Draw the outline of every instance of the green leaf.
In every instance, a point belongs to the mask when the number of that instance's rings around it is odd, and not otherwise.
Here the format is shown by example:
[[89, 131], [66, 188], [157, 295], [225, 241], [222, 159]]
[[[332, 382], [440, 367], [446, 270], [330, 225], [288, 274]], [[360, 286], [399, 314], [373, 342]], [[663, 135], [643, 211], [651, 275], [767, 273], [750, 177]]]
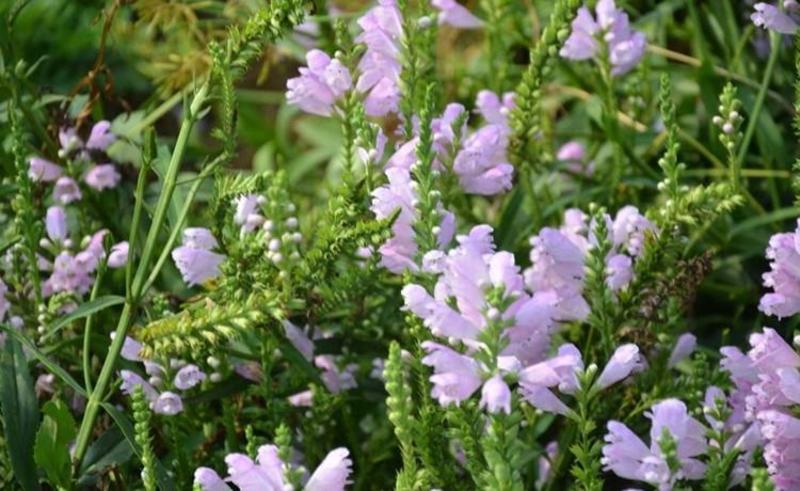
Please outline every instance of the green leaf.
[[26, 491], [39, 490], [38, 478], [33, 457], [34, 440], [39, 422], [39, 411], [33, 385], [24, 353], [19, 342], [9, 338], [6, 342], [0, 358], [0, 408], [2, 408], [2, 415], [5, 441], [9, 442], [8, 450], [15, 478], [20, 487]]
[[47, 402], [42, 409], [44, 416], [36, 438], [34, 450], [34, 457], [37, 465], [44, 470], [51, 484], [58, 487], [67, 487], [70, 480], [70, 463], [69, 444], [77, 435], [76, 424], [66, 404], [57, 399]]
[[50, 330], [44, 338], [45, 341], [50, 338], [58, 332], [64, 327], [74, 321], [91, 315], [112, 306], [121, 304], [125, 302], [125, 298], [120, 296], [111, 295], [107, 295], [92, 300], [81, 305], [69, 314], [61, 318], [53, 324]]
[[85, 457], [82, 463], [78, 480], [78, 486], [90, 486], [96, 483], [96, 475], [100, 473], [109, 467], [125, 463], [133, 456], [133, 449], [130, 444], [125, 438], [121, 430], [116, 426], [112, 426], [97, 439], [88, 449]]
[[[87, 396], [86, 392], [83, 386], [76, 381], [72, 376], [57, 364], [51, 360], [32, 342], [20, 332], [6, 325], [0, 325], [0, 329], [6, 333], [12, 338], [23, 345], [27, 351], [43, 364], [49, 372], [55, 375], [60, 379], [67, 384], [80, 395]], [[38, 414], [36, 419], [38, 420]]]

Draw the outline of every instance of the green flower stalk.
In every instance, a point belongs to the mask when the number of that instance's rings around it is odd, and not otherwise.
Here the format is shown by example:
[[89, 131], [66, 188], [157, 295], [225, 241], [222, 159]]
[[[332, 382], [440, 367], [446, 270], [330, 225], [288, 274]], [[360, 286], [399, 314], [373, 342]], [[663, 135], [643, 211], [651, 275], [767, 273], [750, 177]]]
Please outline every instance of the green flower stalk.
[[134, 421], [134, 426], [136, 443], [140, 448], [141, 455], [140, 457], [143, 467], [141, 475], [144, 487], [146, 491], [156, 491], [156, 458], [152, 447], [152, 443], [150, 434], [151, 430], [151, 413], [147, 399], [141, 386], [137, 386], [134, 391], [132, 397], [132, 406]]

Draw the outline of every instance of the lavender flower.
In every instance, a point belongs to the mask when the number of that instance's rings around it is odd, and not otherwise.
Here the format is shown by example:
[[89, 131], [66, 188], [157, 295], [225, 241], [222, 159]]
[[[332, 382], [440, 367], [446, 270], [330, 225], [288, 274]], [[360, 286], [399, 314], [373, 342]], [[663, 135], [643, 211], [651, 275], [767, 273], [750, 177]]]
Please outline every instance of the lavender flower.
[[199, 486], [202, 491], [231, 491], [231, 489], [214, 470], [206, 467], [201, 467], [196, 469], [194, 476], [194, 483]]
[[685, 333], [679, 337], [670, 355], [668, 362], [668, 368], [674, 368], [678, 363], [687, 358], [694, 352], [697, 344], [697, 340], [695, 336], [689, 333]]
[[107, 263], [109, 267], [114, 269], [123, 267], [127, 264], [129, 252], [129, 244], [127, 241], [123, 241], [112, 246], [108, 258]]
[[644, 368], [643, 361], [640, 355], [639, 348], [633, 344], [626, 344], [617, 348], [603, 370], [595, 383], [597, 389], [602, 390], [626, 378], [631, 374]]
[[55, 185], [53, 192], [53, 200], [62, 205], [65, 205], [78, 200], [82, 199], [82, 194], [76, 181], [72, 178], [63, 176], [57, 179]]
[[779, 33], [791, 35], [797, 31], [798, 23], [789, 13], [796, 13], [800, 12], [800, 7], [796, 1], [785, 1], [784, 5], [786, 12], [782, 11], [776, 6], [762, 2], [756, 3], [751, 18], [752, 22], [758, 27], [773, 30]]
[[167, 391], [161, 393], [152, 403], [152, 409], [157, 414], [173, 416], [183, 411], [183, 403], [180, 396], [172, 392]]
[[28, 174], [29, 178], [35, 182], [53, 182], [60, 178], [63, 174], [63, 169], [55, 163], [40, 157], [31, 157], [29, 160], [29, 167]]
[[348, 69], [337, 59], [331, 59], [327, 54], [320, 50], [314, 49], [307, 53], [306, 57], [308, 68], [300, 68], [300, 76], [287, 80], [287, 101], [307, 112], [323, 116], [331, 115], [335, 103], [352, 87], [352, 80]]
[[594, 162], [587, 162], [587, 151], [583, 144], [574, 140], [566, 143], [558, 149], [556, 157], [558, 161], [563, 162], [566, 169], [570, 172], [576, 175], [582, 175], [590, 178], [594, 173]]
[[201, 371], [199, 367], [193, 364], [187, 364], [180, 369], [176, 374], [173, 383], [175, 387], [181, 390], [189, 390], [206, 379], [206, 374]]
[[218, 245], [216, 240], [208, 229], [200, 228], [187, 228], [183, 235], [183, 245], [173, 250], [171, 255], [185, 282], [190, 286], [200, 284], [215, 278], [220, 275], [219, 266], [226, 256], [210, 251]]
[[561, 393], [573, 395], [578, 389], [577, 374], [585, 369], [580, 351], [573, 344], [565, 344], [559, 348], [556, 356], [545, 361], [530, 366], [522, 370], [519, 374], [520, 390], [524, 399], [533, 406], [544, 411], [565, 415], [569, 413], [568, 407], [552, 392], [551, 388], [558, 388]]
[[616, 7], [614, 0], [599, 0], [596, 7], [597, 21], [586, 7], [581, 8], [572, 23], [572, 31], [560, 53], [562, 57], [574, 60], [583, 60], [595, 58], [601, 53], [601, 43], [606, 43], [612, 68], [612, 75], [621, 75], [629, 71], [638, 64], [644, 53], [646, 46], [646, 39], [643, 33], [631, 30], [627, 14]]
[[323, 371], [321, 378], [327, 389], [332, 393], [336, 394], [356, 387], [357, 383], [355, 379], [354, 374], [357, 368], [356, 364], [347, 365], [344, 370], [340, 370], [333, 355], [319, 355], [314, 358], [314, 364]]
[[116, 141], [116, 136], [111, 131], [111, 122], [103, 120], [94, 124], [91, 130], [90, 135], [86, 143], [86, 148], [90, 150], [96, 150], [105, 151], [110, 145]]
[[47, 209], [45, 224], [45, 228], [48, 236], [52, 242], [59, 244], [64, 242], [68, 237], [68, 230], [66, 213], [62, 207], [56, 206], [52, 206]]
[[112, 164], [103, 164], [101, 165], [96, 165], [90, 169], [84, 177], [86, 184], [97, 191], [101, 191], [107, 189], [111, 189], [117, 186], [121, 178], [120, 174], [117, 172], [116, 167]]
[[402, 18], [394, 0], [379, 0], [379, 4], [371, 9], [357, 21], [362, 30], [355, 42], [366, 44], [366, 50], [358, 65], [361, 74], [355, 87], [359, 92], [368, 93], [364, 102], [366, 115], [379, 117], [397, 111], [400, 96], [399, 77], [401, 66], [398, 58], [401, 49], [400, 44], [402, 36]]
[[507, 161], [508, 132], [503, 126], [491, 124], [481, 128], [466, 139], [462, 149], [455, 158], [453, 169], [459, 177], [459, 183], [466, 192], [475, 194], [492, 195], [505, 191], [511, 188], [514, 167]]
[[426, 340], [422, 346], [429, 354], [421, 361], [426, 365], [433, 367], [435, 373], [431, 377], [431, 381], [434, 385], [431, 394], [443, 407], [450, 404], [461, 405], [459, 404], [473, 395], [482, 384], [479, 366], [471, 357], [461, 354], [443, 345]]
[[74, 151], [83, 147], [83, 142], [77, 133], [77, 129], [73, 127], [61, 127], [59, 131], [58, 137], [61, 148], [58, 156], [66, 156]]
[[[705, 464], [695, 458], [706, 452], [707, 444], [704, 435], [706, 430], [699, 422], [690, 416], [684, 403], [675, 399], [667, 399], [653, 406], [651, 412], [645, 415], [652, 420], [650, 435], [651, 443], [649, 449], [642, 440], [625, 425], [616, 421], [609, 421], [608, 426], [609, 433], [605, 437], [606, 445], [602, 448], [604, 468], [613, 472], [622, 478], [646, 482], [664, 490], [671, 490], [678, 480], [687, 479], [693, 480], [702, 479], [705, 471]], [[677, 444], [676, 456], [680, 465], [675, 474], [671, 471], [661, 446], [665, 434]]]
[[483, 21], [475, 16], [466, 8], [454, 0], [432, 0], [431, 4], [439, 11], [438, 18], [439, 25], [447, 24], [457, 28], [470, 29], [482, 27]]
[[776, 410], [766, 410], [758, 413], [758, 420], [761, 425], [761, 432], [767, 442], [764, 449], [764, 458], [776, 489], [780, 491], [790, 491], [800, 488], [800, 420], [794, 416], [785, 412]]
[[583, 320], [589, 315], [589, 307], [582, 295], [583, 283], [585, 276], [584, 264], [587, 244], [572, 240], [570, 236], [558, 230], [550, 228], [543, 228], [538, 235], [531, 239], [532, 248], [530, 255], [532, 267], [525, 271], [525, 278], [527, 285], [535, 292], [550, 292], [557, 297], [556, 305], [559, 318], [565, 320]]
[[71, 292], [82, 295], [89, 291], [94, 281], [92, 274], [94, 268], [90, 268], [87, 264], [65, 250], [57, 255], [53, 264], [53, 271], [51, 275], [42, 285], [43, 295], [47, 297], [55, 293], [64, 292]]
[[234, 215], [234, 222], [241, 226], [240, 231], [242, 234], [251, 232], [255, 230], [265, 222], [265, 218], [260, 212], [260, 205], [265, 202], [265, 197], [253, 194], [247, 194], [237, 197], [232, 201], [236, 208]]
[[[290, 463], [283, 463], [278, 454], [278, 448], [274, 445], [263, 445], [258, 450], [256, 461], [243, 454], [235, 453], [229, 454], [225, 459], [228, 469], [228, 480], [237, 486], [240, 491], [286, 491], [288, 484], [285, 473], [290, 467]], [[343, 491], [348, 483], [352, 465], [348, 450], [344, 448], [338, 448], [330, 452], [311, 475], [303, 488], [306, 491]], [[230, 491], [230, 487], [210, 468], [202, 467], [195, 470], [195, 483], [204, 491]]]

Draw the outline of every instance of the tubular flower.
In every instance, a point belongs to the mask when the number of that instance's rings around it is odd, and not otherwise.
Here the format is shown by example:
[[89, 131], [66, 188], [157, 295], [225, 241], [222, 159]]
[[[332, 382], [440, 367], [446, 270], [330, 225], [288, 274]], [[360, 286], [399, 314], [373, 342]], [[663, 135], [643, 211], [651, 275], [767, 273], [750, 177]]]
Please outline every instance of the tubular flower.
[[798, 23], [796, 19], [792, 14], [800, 13], [800, 5], [795, 1], [784, 1], [785, 11], [780, 10], [777, 6], [762, 2], [757, 3], [753, 6], [754, 11], [751, 15], [751, 20], [755, 26], [775, 31], [782, 34], [792, 35], [798, 30]]
[[187, 228], [183, 234], [183, 245], [173, 250], [171, 255], [185, 282], [190, 286], [197, 285], [215, 278], [220, 275], [219, 266], [226, 256], [210, 251], [217, 246], [217, 242], [209, 230], [204, 228]]

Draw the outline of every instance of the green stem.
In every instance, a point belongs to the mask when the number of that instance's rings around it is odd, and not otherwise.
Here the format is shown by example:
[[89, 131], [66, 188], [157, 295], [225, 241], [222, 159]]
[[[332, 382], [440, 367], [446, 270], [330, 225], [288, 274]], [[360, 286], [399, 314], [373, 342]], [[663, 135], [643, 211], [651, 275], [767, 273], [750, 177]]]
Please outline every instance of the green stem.
[[164, 245], [155, 265], [147, 279], [142, 290], [144, 292], [148, 291], [157, 278], [181, 232], [183, 224], [200, 186], [204, 180], [217, 166], [223, 159], [217, 159], [205, 168], [193, 183], [180, 211], [179, 217], [173, 226], [169, 237], [167, 241]]
[[[87, 393], [92, 392], [91, 369], [91, 348], [90, 344], [94, 315], [90, 313], [85, 320], [82, 356], [82, 365], [84, 378], [84, 382]], [[97, 276], [90, 294], [89, 303], [95, 300], [99, 292], [105, 270], [105, 263], [98, 268]]]
[[93, 428], [102, 402], [109, 387], [119, 355], [134, 313], [142, 296], [145, 275], [147, 271], [175, 188], [181, 161], [194, 123], [208, 96], [208, 82], [205, 82], [196, 93], [184, 117], [170, 162], [164, 179], [164, 183], [147, 236], [141, 259], [138, 264], [136, 273], [130, 290], [126, 295], [126, 301], [119, 319], [114, 338], [105, 359], [96, 386], [89, 395], [84, 416], [81, 423], [76, 442], [74, 461], [77, 468], [84, 457], [89, 445]]
[[771, 31], [770, 36], [771, 43], [770, 44], [771, 50], [766, 69], [755, 101], [741, 145], [739, 154], [734, 163], [733, 172], [734, 184], [737, 190], [741, 188], [741, 166], [749, 148], [750, 143], [755, 132], [771, 78], [774, 70], [779, 52], [780, 39], [780, 35]]

